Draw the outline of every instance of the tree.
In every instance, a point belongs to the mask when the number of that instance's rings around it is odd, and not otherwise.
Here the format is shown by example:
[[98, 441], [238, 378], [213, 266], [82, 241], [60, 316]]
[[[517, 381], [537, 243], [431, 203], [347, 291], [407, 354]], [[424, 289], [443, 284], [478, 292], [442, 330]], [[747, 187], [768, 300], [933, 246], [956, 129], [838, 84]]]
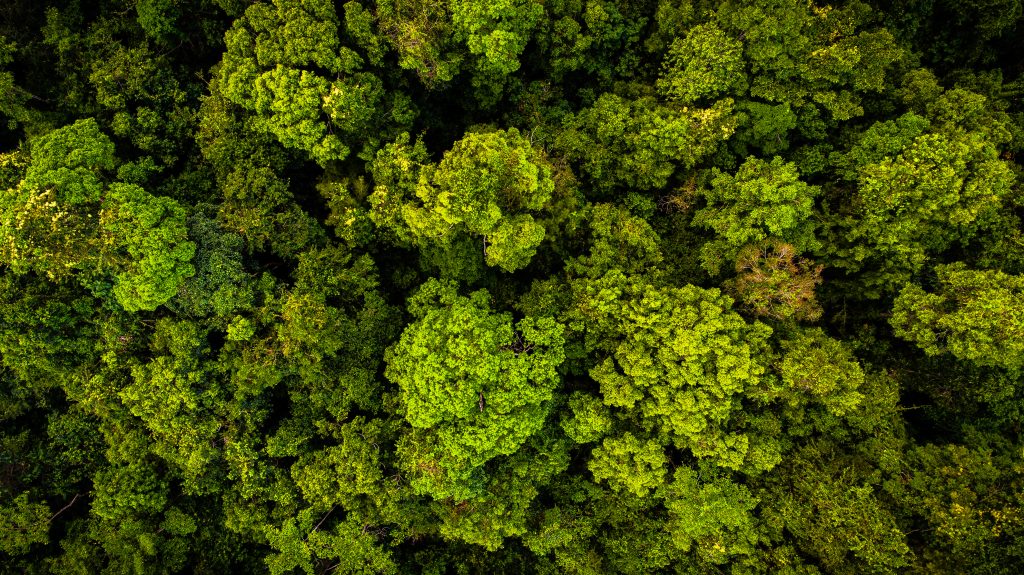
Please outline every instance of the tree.
[[86, 284], [106, 274], [114, 275], [113, 293], [120, 305], [130, 311], [153, 310], [174, 296], [183, 280], [195, 273], [190, 263], [196, 247], [187, 238], [184, 209], [171, 198], [155, 197], [136, 185], [115, 182], [108, 185], [101, 173], [114, 167], [113, 144], [99, 129], [94, 120], [82, 120], [41, 137], [34, 146], [33, 159], [18, 187], [5, 193], [2, 229], [5, 259], [15, 270], [44, 272], [54, 279], [64, 279], [77, 270]]
[[399, 66], [416, 72], [421, 82], [430, 87], [442, 85], [453, 80], [461, 69], [464, 56], [458, 49], [453, 34], [454, 27], [450, 13], [451, 7], [445, 4], [421, 0], [412, 2], [391, 0], [383, 0], [376, 5], [380, 31], [399, 54]]
[[3, 0], [0, 17], [0, 573], [557, 574], [760, 574], [1017, 573], [1024, 562], [1024, 441], [1024, 201], [1018, 179], [1024, 154], [1024, 85], [1018, 53], [1023, 0], [450, 0]]
[[661, 240], [648, 222], [642, 218], [634, 216], [626, 208], [606, 203], [600, 203], [589, 207], [586, 213], [591, 237], [589, 254], [568, 260], [566, 267], [571, 274], [595, 279], [612, 270], [620, 270], [629, 274], [653, 273], [663, 261], [660, 245]]
[[401, 139], [379, 152], [373, 167], [378, 184], [370, 200], [373, 210], [370, 215], [378, 225], [395, 229], [399, 238], [409, 238], [418, 243], [451, 246], [462, 233], [482, 237], [482, 247], [487, 264], [511, 272], [527, 265], [545, 236], [545, 229], [537, 220], [550, 201], [554, 187], [550, 166], [542, 154], [517, 130], [469, 133], [454, 144], [437, 165], [421, 164], [425, 151], [416, 145], [409, 146], [408, 139]]
[[625, 490], [639, 497], [645, 496], [662, 484], [667, 461], [662, 446], [656, 441], [649, 439], [643, 441], [627, 431], [620, 437], [609, 437], [593, 450], [588, 465], [596, 481], [607, 481], [613, 490], [618, 491]]
[[663, 66], [663, 72], [656, 85], [659, 91], [667, 100], [690, 104], [739, 89], [746, 81], [743, 68], [742, 43], [728, 36], [713, 22], [695, 26], [687, 31], [685, 38], [678, 38], [670, 44]]
[[101, 223], [109, 237], [103, 242], [131, 258], [117, 267], [124, 269], [116, 276], [113, 291], [119, 302], [127, 311], [152, 310], [165, 303], [176, 294], [183, 281], [194, 274], [195, 270], [190, 261], [195, 253], [195, 244], [187, 240], [184, 209], [172, 199], [153, 197], [138, 186], [127, 184], [112, 184], [107, 192], [112, 207], [101, 214]]
[[0, 506], [0, 522], [4, 527], [0, 536], [0, 548], [6, 553], [12, 555], [20, 555], [29, 552], [33, 544], [41, 543], [46, 544], [49, 539], [49, 531], [50, 509], [45, 505], [34, 503], [29, 503], [28, 493], [24, 493], [13, 499], [12, 504]]
[[[714, 19], [728, 36], [742, 38], [744, 59], [752, 74], [749, 84], [749, 97], [763, 102], [778, 103], [787, 102], [802, 112], [797, 115], [811, 118], [821, 115], [837, 121], [845, 121], [864, 114], [861, 97], [884, 90], [887, 70], [904, 56], [890, 32], [884, 29], [868, 31], [863, 29], [871, 22], [868, 10], [862, 10], [863, 4], [820, 9], [812, 4], [787, 0], [761, 0], [754, 2], [723, 2], [714, 13]], [[803, 127], [804, 134], [811, 133], [808, 127]]]
[[985, 436], [974, 430], [969, 437], [970, 446], [958, 444], [927, 444], [915, 446], [908, 451], [906, 460], [897, 474], [885, 482], [885, 488], [905, 511], [929, 530], [929, 545], [920, 551], [935, 569], [946, 569], [1010, 573], [1022, 552], [1019, 523], [1013, 519], [1021, 513], [1020, 494], [1022, 490], [1021, 466], [1013, 461], [1015, 455], [1006, 451], [1007, 445], [994, 435]]
[[479, 57], [478, 65], [484, 72], [505, 75], [515, 72], [520, 66], [518, 58], [529, 40], [533, 30], [544, 16], [544, 9], [542, 4], [533, 0], [501, 0], [497, 2], [483, 2], [479, 0], [456, 0], [451, 4], [452, 20], [456, 37], [465, 42], [471, 53]]
[[222, 385], [204, 358], [210, 354], [206, 341], [206, 334], [190, 322], [176, 322], [165, 319], [158, 322], [151, 342], [152, 360], [144, 364], [132, 365], [130, 380], [119, 393], [122, 402], [133, 415], [139, 418], [152, 436], [152, 450], [177, 467], [191, 485], [199, 485], [210, 480], [211, 468], [220, 457], [218, 432], [224, 428], [228, 420], [225, 413], [230, 403]]
[[100, 202], [105, 183], [99, 174], [104, 170], [113, 170], [114, 160], [114, 145], [100, 130], [94, 119], [86, 119], [53, 131], [39, 138], [32, 147], [32, 159], [18, 185], [4, 192], [3, 211], [4, 260], [17, 270], [35, 269], [56, 278], [63, 276], [84, 262], [94, 247], [87, 238], [96, 234], [95, 214], [90, 213]]
[[693, 549], [702, 561], [713, 564], [724, 564], [741, 555], [751, 555], [755, 553], [758, 540], [756, 521], [752, 513], [759, 502], [745, 486], [734, 483], [726, 477], [714, 477], [701, 482], [701, 473], [695, 473], [693, 469], [681, 467], [675, 471], [672, 482], [662, 487], [669, 516], [666, 527], [676, 547], [687, 552]]
[[568, 403], [571, 416], [562, 420], [561, 425], [567, 436], [577, 443], [588, 443], [600, 439], [613, 429], [614, 423], [610, 408], [604, 404], [601, 398], [575, 391], [570, 397]]
[[251, 252], [269, 249], [283, 256], [294, 256], [304, 248], [321, 243], [323, 239], [323, 230], [308, 214], [297, 205], [287, 182], [283, 180], [269, 168], [253, 166], [246, 161], [226, 177], [222, 185], [224, 200], [220, 205], [218, 216], [224, 227], [244, 237]]
[[387, 574], [397, 572], [388, 552], [376, 545], [375, 537], [354, 521], [337, 522], [332, 528], [323, 529], [313, 524], [314, 518], [311, 514], [306, 513], [297, 518], [288, 519], [280, 528], [268, 528], [267, 537], [270, 545], [276, 552], [265, 559], [270, 572], [275, 575], [294, 572], [297, 567], [310, 575], [316, 573], [314, 567], [329, 561], [328, 567], [334, 572], [355, 574], [362, 573]]
[[958, 67], [963, 68], [984, 66], [1006, 53], [1006, 39], [1024, 14], [1024, 7], [1019, 0], [973, 0], [962, 2], [941, 0], [933, 2], [914, 2], [904, 5], [895, 5], [890, 1], [874, 3], [883, 11], [887, 25], [905, 36], [922, 50], [929, 65], [940, 69]]
[[[331, 1], [320, 0], [274, 0], [272, 5], [258, 3], [249, 7], [226, 34], [227, 50], [220, 68], [219, 87], [228, 99], [253, 113], [252, 122], [257, 129], [273, 134], [284, 146], [301, 150], [322, 165], [345, 159], [363, 134], [379, 132], [394, 119], [399, 126], [408, 119], [407, 99], [396, 95], [386, 96], [380, 77], [364, 69], [366, 60], [354, 49], [342, 43], [342, 23]], [[371, 150], [378, 139], [372, 136], [364, 145]]]
[[136, 5], [136, 9], [138, 22], [148, 36], [161, 41], [171, 36], [176, 30], [176, 20], [180, 17], [179, 0], [140, 0]]
[[100, 200], [103, 181], [97, 172], [113, 170], [115, 164], [114, 145], [100, 130], [96, 120], [89, 118], [53, 131], [39, 138], [32, 146], [32, 160], [27, 169], [22, 184], [26, 188], [55, 190], [58, 201], [75, 206], [93, 203]]
[[[864, 463], [853, 461], [836, 452], [833, 445], [825, 443], [805, 447], [787, 457], [782, 468], [761, 499], [760, 514], [767, 540], [781, 541], [783, 528], [789, 533], [798, 550], [815, 558], [818, 564], [833, 572], [849, 573], [866, 572], [892, 573], [907, 568], [913, 558], [904, 533], [890, 507], [878, 495], [878, 490], [866, 475]], [[857, 473], [857, 462], [863, 471]]]
[[643, 47], [641, 43], [645, 30], [652, 21], [660, 21], [651, 15], [649, 7], [614, 1], [599, 0], [589, 2], [559, 1], [546, 3], [547, 21], [540, 28], [548, 34], [539, 36], [537, 42], [546, 48], [545, 52], [549, 55], [552, 80], [559, 84], [574, 74], [586, 74], [598, 85], [608, 88], [615, 79], [631, 79], [642, 58]]
[[372, 412], [380, 403], [378, 372], [384, 350], [398, 333], [397, 309], [387, 303], [380, 292], [377, 267], [368, 255], [355, 256], [337, 245], [319, 250], [310, 250], [301, 254], [295, 273], [295, 286], [265, 311], [277, 316], [270, 326], [274, 333], [273, 350], [280, 353], [287, 371], [297, 375], [299, 379], [289, 383], [293, 390], [303, 395], [294, 402], [308, 405], [318, 417], [324, 414], [343, 421], [348, 413], [356, 408]]
[[456, 498], [432, 502], [431, 506], [434, 513], [441, 521], [439, 534], [450, 541], [463, 541], [493, 552], [502, 548], [509, 537], [521, 538], [529, 532], [533, 511], [540, 493], [557, 483], [556, 478], [570, 466], [568, 443], [544, 432], [534, 435], [511, 456], [494, 459], [487, 464], [486, 474], [478, 474], [474, 486], [477, 490], [473, 498], [462, 500]]
[[912, 283], [904, 287], [895, 301], [890, 322], [898, 336], [913, 342], [930, 356], [948, 352], [960, 359], [984, 366], [991, 366], [1014, 370], [1024, 367], [1024, 278], [994, 270], [970, 270], [962, 263], [936, 266], [938, 289], [932, 294]]
[[816, 300], [815, 287], [822, 283], [821, 273], [824, 267], [797, 255], [797, 251], [792, 245], [776, 240], [765, 243], [747, 245], [738, 252], [735, 265], [736, 276], [723, 282], [723, 289], [739, 302], [739, 307], [757, 316], [778, 320], [816, 321], [824, 312]]
[[[99, 306], [97, 300], [79, 286], [73, 283], [55, 284], [37, 276], [12, 274], [8, 272], [0, 276], [0, 312], [5, 319], [0, 334], [0, 356], [8, 374], [25, 385], [24, 391], [34, 390], [38, 393], [46, 388], [59, 385], [71, 386], [85, 375], [82, 367], [98, 360], [95, 341], [99, 336], [96, 316]], [[22, 386], [13, 385], [9, 390], [12, 394]]]
[[8, 41], [4, 36], [0, 35], [0, 118], [6, 119], [5, 129], [12, 130], [19, 122], [23, 122], [30, 117], [30, 111], [25, 105], [29, 99], [29, 95], [16, 84], [14, 76], [11, 72], [4, 69], [13, 61], [17, 48], [16, 44]]
[[769, 469], [778, 462], [777, 447], [731, 427], [732, 420], [740, 413], [743, 396], [759, 388], [766, 366], [761, 362], [770, 328], [760, 323], [749, 325], [730, 309], [732, 301], [715, 290], [704, 290], [691, 285], [680, 288], [661, 288], [613, 270], [598, 280], [573, 282], [574, 307], [565, 315], [568, 329], [585, 335], [584, 343], [587, 354], [600, 350], [605, 359], [596, 361], [588, 374], [599, 385], [604, 404], [623, 411], [640, 415], [645, 427], [655, 430], [660, 441], [690, 451], [698, 458], [710, 460], [723, 467], [735, 469]]
[[212, 315], [226, 318], [235, 313], [250, 309], [255, 299], [255, 277], [246, 270], [242, 257], [245, 242], [240, 235], [225, 230], [212, 218], [200, 212], [187, 217], [188, 235], [196, 245], [196, 252], [192, 262], [196, 274], [184, 280], [175, 297], [166, 304], [179, 315], [196, 318]]
[[812, 402], [823, 404], [830, 413], [836, 416], [843, 416], [855, 411], [865, 398], [860, 389], [863, 385], [865, 378], [862, 368], [848, 348], [838, 341], [829, 337], [819, 328], [798, 330], [780, 343], [783, 353], [777, 366], [780, 376], [779, 399], [790, 407], [800, 405], [797, 411], [806, 409], [805, 405]]
[[385, 425], [382, 420], [369, 420], [359, 417], [336, 427], [332, 434], [333, 443], [322, 449], [309, 451], [287, 440], [288, 433], [276, 433], [271, 450], [274, 455], [299, 454], [299, 459], [292, 467], [292, 475], [305, 500], [318, 512], [327, 513], [338, 505], [352, 514], [361, 515], [368, 520], [377, 514], [379, 509], [398, 509], [398, 502], [387, 499], [403, 497], [402, 489], [384, 476], [384, 462], [381, 452], [374, 446], [390, 439], [391, 426]]
[[832, 217], [832, 240], [826, 263], [860, 274], [866, 297], [876, 297], [894, 291], [924, 267], [927, 261], [958, 243], [965, 243], [991, 223], [1010, 192], [1015, 178], [1007, 163], [999, 158], [999, 145], [1009, 136], [999, 115], [985, 112], [985, 98], [960, 90], [950, 90], [930, 105], [930, 120], [911, 115], [874, 126], [864, 133], [860, 141], [845, 157], [846, 165], [852, 165], [851, 179], [856, 178], [857, 189], [851, 203]]
[[544, 423], [559, 376], [556, 370], [563, 360], [561, 326], [550, 318], [526, 318], [513, 324], [510, 314], [492, 313], [487, 291], [476, 291], [468, 297], [458, 295], [455, 285], [429, 280], [408, 303], [415, 320], [386, 355], [386, 377], [399, 386], [402, 413], [412, 429], [400, 451], [415, 488], [438, 499], [454, 497], [457, 502], [469, 499], [476, 494], [472, 479], [491, 458], [513, 454], [528, 438], [538, 432]]
[[708, 204], [694, 214], [693, 225], [713, 229], [719, 238], [703, 246], [701, 254], [703, 265], [710, 273], [717, 273], [722, 263], [736, 260], [742, 248], [771, 240], [784, 242], [794, 247], [798, 253], [814, 250], [820, 246], [815, 236], [815, 223], [813, 219], [814, 200], [820, 189], [800, 181], [797, 167], [776, 156], [770, 163], [751, 157], [742, 165], [734, 176], [714, 170], [710, 189], [703, 192]]
[[566, 117], [554, 147], [579, 167], [583, 180], [600, 193], [606, 193], [617, 187], [626, 187], [643, 191], [664, 187], [678, 168], [691, 168], [731, 135], [735, 128], [731, 100], [722, 100], [707, 109], [678, 108], [660, 105], [650, 97], [631, 100], [609, 93], [601, 95], [592, 106]]

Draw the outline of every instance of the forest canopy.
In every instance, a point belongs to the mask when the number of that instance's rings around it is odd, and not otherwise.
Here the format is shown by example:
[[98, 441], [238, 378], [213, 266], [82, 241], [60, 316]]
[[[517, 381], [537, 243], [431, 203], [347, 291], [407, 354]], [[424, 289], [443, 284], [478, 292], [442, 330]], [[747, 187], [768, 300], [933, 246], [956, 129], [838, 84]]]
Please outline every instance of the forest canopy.
[[704, 574], [1019, 574], [1024, 563], [1024, 6], [1017, 0], [6, 0], [0, 4], [0, 572], [36, 574]]

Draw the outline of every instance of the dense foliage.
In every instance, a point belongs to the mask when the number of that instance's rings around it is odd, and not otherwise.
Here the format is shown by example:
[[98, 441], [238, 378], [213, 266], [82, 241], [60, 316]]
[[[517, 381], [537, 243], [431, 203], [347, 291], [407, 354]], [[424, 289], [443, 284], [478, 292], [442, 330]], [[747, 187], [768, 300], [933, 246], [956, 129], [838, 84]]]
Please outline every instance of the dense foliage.
[[206, 0], [6, 0], [0, 3], [0, 573], [606, 574], [756, 574], [967, 573], [1016, 575], [1024, 564], [1024, 75], [1024, 4], [1015, 0]]

